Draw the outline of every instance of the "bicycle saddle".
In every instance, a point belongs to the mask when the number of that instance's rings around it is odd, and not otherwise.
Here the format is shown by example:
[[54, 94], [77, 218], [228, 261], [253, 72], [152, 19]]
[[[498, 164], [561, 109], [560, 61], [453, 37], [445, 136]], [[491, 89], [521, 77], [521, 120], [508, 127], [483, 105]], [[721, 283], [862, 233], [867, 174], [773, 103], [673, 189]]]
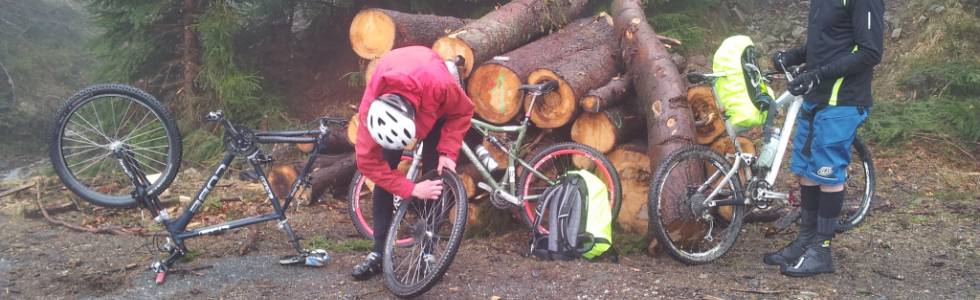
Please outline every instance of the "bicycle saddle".
[[543, 94], [549, 93], [555, 90], [558, 86], [558, 82], [553, 80], [548, 80], [543, 83], [539, 84], [535, 84], [521, 85], [519, 89], [520, 91], [537, 92]]

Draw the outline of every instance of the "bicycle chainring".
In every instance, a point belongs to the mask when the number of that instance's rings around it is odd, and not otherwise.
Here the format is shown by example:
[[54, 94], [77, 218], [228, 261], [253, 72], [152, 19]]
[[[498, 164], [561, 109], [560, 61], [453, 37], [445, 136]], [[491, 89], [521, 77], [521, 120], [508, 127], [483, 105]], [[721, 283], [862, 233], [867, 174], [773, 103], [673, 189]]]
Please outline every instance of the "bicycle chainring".
[[245, 128], [236, 128], [239, 132], [237, 137], [226, 132], [223, 137], [223, 141], [227, 150], [239, 155], [249, 155], [255, 152], [258, 148], [254, 132]]
[[496, 191], [491, 192], [489, 196], [490, 201], [493, 206], [498, 209], [510, 209], [516, 207], [512, 203], [503, 198], [498, 190], [494, 190]]
[[773, 204], [773, 200], [765, 197], [765, 193], [771, 191], [772, 187], [769, 183], [763, 180], [759, 179], [753, 179], [747, 186], [750, 196], [752, 202], [755, 207], [759, 209], [767, 209]]

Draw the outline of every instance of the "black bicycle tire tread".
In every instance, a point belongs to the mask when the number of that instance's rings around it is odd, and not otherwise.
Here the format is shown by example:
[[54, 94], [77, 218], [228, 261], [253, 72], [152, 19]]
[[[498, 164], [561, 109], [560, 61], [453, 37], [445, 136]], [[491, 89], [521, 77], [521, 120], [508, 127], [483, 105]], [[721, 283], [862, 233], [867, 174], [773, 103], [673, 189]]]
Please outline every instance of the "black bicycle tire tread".
[[[669, 154], [655, 172], [655, 177], [650, 186], [650, 193], [648, 193], [648, 230], [656, 239], [661, 248], [673, 258], [689, 265], [699, 265], [711, 262], [726, 255], [737, 242], [741, 228], [744, 224], [745, 206], [736, 206], [733, 211], [733, 217], [729, 226], [735, 226], [734, 238], [727, 242], [716, 257], [703, 260], [692, 259], [679, 252], [673, 245], [666, 230], [659, 221], [660, 217], [658, 208], [660, 186], [672, 161], [676, 160], [690, 152], [699, 152], [720, 161], [726, 168], [731, 169], [730, 163], [711, 149], [700, 145], [688, 145]], [[736, 194], [741, 194], [742, 190], [741, 181], [737, 172], [733, 177]]]
[[[138, 204], [134, 198], [128, 197], [128, 201], [119, 202], [98, 198], [93, 198], [80, 191], [81, 183], [74, 179], [68, 170], [60, 153], [60, 142], [61, 130], [70, 114], [80, 103], [92, 97], [108, 94], [121, 94], [141, 102], [159, 115], [167, 131], [172, 132], [174, 136], [168, 135], [171, 145], [175, 152], [168, 156], [169, 163], [175, 164], [171, 172], [164, 174], [163, 179], [155, 189], [151, 189], [148, 193], [154, 195], [166, 190], [176, 177], [179, 171], [182, 158], [182, 138], [171, 111], [147, 92], [125, 84], [101, 84], [88, 87], [77, 92], [67, 99], [59, 108], [56, 121], [50, 130], [48, 147], [49, 151], [49, 158], [56, 173], [68, 189], [84, 200], [98, 206], [113, 208], [135, 208]], [[65, 178], [72, 178], [70, 181]]]
[[[616, 188], [616, 192], [613, 210], [613, 223], [616, 223], [623, 202], [622, 193], [622, 185], [618, 172], [607, 156], [591, 147], [583, 144], [572, 142], [564, 142], [551, 145], [535, 152], [527, 162], [530, 165], [535, 165], [537, 161], [543, 158], [546, 154], [566, 148], [576, 148], [587, 152], [600, 160], [605, 167], [610, 171], [610, 175]], [[524, 169], [517, 183], [517, 196], [523, 195], [525, 187], [526, 177], [534, 174]], [[533, 228], [533, 225], [523, 206], [519, 206], [521, 218], [528, 228]]]
[[386, 288], [398, 297], [407, 298], [411, 298], [424, 294], [438, 283], [451, 265], [457, 253], [463, 239], [465, 229], [468, 210], [467, 205], [467, 196], [461, 180], [454, 172], [448, 171], [444, 171], [443, 178], [443, 183], [448, 178], [454, 181], [445, 187], [455, 191], [457, 195], [461, 195], [456, 206], [457, 211], [455, 223], [459, 226], [454, 226], [453, 230], [450, 234], [450, 238], [445, 257], [433, 276], [424, 278], [420, 285], [403, 288], [397, 285], [393, 284], [394, 280], [389, 272], [387, 272], [391, 262], [390, 249], [397, 231], [397, 225], [400, 223], [408, 209], [407, 204], [400, 207], [393, 219], [386, 241], [386, 250], [384, 256], [384, 270], [385, 284]]
[[871, 209], [871, 206], [874, 200], [876, 184], [876, 177], [872, 154], [869, 148], [859, 139], [854, 139], [853, 146], [857, 151], [861, 160], [867, 162], [868, 172], [865, 180], [870, 181], [869, 187], [868, 188], [870, 192], [869, 197], [863, 199], [858, 213], [850, 218], [848, 222], [839, 222], [835, 232], [842, 233], [855, 227], [861, 224], [867, 216]]

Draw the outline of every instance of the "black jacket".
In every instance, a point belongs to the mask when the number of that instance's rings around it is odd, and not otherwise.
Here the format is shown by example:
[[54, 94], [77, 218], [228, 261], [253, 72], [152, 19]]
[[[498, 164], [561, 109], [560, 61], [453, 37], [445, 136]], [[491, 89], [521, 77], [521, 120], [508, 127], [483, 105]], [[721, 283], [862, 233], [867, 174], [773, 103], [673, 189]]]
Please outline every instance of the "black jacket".
[[806, 63], [808, 70], [819, 72], [822, 79], [821, 84], [812, 92], [805, 96], [805, 101], [833, 105], [851, 105], [872, 106], [871, 84], [875, 66], [880, 62], [883, 54], [884, 16], [884, 0], [811, 0], [807, 40], [804, 46], [788, 51], [790, 63], [794, 65]]

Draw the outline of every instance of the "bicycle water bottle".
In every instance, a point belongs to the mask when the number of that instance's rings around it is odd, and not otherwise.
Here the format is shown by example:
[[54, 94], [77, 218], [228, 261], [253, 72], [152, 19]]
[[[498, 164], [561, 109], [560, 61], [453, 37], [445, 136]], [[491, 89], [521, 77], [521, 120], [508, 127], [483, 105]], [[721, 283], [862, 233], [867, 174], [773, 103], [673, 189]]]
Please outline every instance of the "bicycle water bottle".
[[765, 145], [763, 150], [760, 155], [757, 164], [759, 167], [763, 167], [768, 168], [772, 166], [777, 152], [780, 138], [780, 132], [779, 128], [773, 128], [773, 130], [769, 140]]
[[482, 145], [476, 145], [475, 152], [482, 164], [490, 170], [495, 170], [499, 166], [497, 161], [490, 155], [489, 150]]

